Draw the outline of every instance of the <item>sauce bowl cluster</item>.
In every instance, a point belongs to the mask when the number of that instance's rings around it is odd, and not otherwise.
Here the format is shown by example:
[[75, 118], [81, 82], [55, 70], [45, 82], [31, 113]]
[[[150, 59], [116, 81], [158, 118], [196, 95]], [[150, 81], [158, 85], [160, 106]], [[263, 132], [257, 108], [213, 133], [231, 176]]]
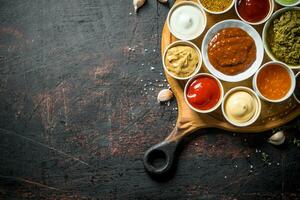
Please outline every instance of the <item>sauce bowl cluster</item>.
[[[162, 59], [164, 69], [169, 76], [185, 83], [184, 92], [184, 100], [190, 109], [201, 114], [207, 114], [215, 111], [219, 108], [227, 122], [236, 127], [243, 127], [250, 126], [258, 120], [262, 110], [262, 102], [267, 104], [283, 102], [290, 98], [295, 90], [296, 84], [295, 76], [291, 68], [300, 68], [300, 64], [295, 66], [288, 65], [276, 57], [270, 47], [269, 39], [274, 36], [269, 34], [274, 24], [274, 20], [278, 20], [287, 11], [300, 11], [300, 8], [284, 8], [272, 14], [274, 10], [274, 0], [226, 0], [222, 1], [206, 0], [198, 0], [198, 4], [191, 1], [182, 1], [174, 5], [167, 16], [167, 25], [170, 31], [178, 40], [166, 47]], [[210, 14], [221, 14], [230, 10], [234, 6], [240, 20], [232, 19], [224, 20], [215, 24], [206, 32], [201, 43], [201, 52], [199, 48], [198, 39], [206, 30], [207, 20], [206, 12]], [[252, 25], [258, 25], [266, 22], [263, 31], [263, 39]], [[273, 61], [262, 65], [264, 57], [264, 50]], [[293, 95], [300, 103], [300, 78], [299, 79], [299, 91]], [[295, 22], [296, 30], [300, 29], [298, 12]], [[252, 81], [253, 90], [247, 84]], [[224, 96], [224, 89], [229, 90]], [[203, 60], [205, 67], [201, 68]], [[247, 85], [246, 87], [240, 85]]]

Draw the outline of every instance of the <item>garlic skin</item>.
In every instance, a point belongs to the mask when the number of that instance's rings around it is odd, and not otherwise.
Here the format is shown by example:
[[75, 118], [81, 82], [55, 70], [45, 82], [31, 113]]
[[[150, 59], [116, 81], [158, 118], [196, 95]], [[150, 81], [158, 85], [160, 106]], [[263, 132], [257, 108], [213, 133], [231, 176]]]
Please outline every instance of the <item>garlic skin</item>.
[[133, 0], [133, 4], [135, 12], [136, 14], [138, 10], [138, 9], [145, 4], [146, 0]]
[[161, 90], [158, 94], [157, 99], [158, 102], [165, 102], [171, 100], [173, 97], [173, 92], [171, 90], [167, 89], [165, 89]]
[[167, 0], [157, 0], [161, 3], [167, 3], [169, 1]]
[[268, 142], [274, 145], [279, 145], [283, 144], [285, 140], [285, 136], [283, 131], [279, 131], [277, 132], [268, 139]]

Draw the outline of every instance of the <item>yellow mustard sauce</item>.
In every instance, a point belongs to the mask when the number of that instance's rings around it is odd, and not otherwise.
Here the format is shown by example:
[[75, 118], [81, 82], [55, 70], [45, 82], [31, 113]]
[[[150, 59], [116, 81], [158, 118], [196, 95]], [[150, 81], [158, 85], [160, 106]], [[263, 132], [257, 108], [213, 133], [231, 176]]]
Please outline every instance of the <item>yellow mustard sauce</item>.
[[174, 74], [175, 76], [183, 78], [190, 76], [195, 70], [199, 61], [199, 57], [195, 49], [189, 46], [179, 45], [178, 45], [167, 50], [167, 52], [165, 58], [165, 63], [167, 70]]

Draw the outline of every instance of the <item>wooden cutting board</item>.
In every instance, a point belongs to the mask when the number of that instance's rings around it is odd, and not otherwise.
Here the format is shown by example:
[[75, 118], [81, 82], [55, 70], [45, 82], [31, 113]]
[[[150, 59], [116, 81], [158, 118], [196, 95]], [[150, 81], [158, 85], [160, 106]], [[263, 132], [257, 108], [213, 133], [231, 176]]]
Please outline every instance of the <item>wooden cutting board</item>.
[[[283, 125], [300, 115], [300, 107], [293, 97], [293, 96], [284, 102], [275, 104], [262, 101], [262, 111], [260, 117], [253, 125], [246, 127], [236, 127], [227, 122], [222, 113], [221, 108], [209, 114], [200, 114], [189, 108], [184, 99], [183, 92], [186, 81], [180, 81], [173, 78], [166, 73], [165, 74], [168, 82], [176, 98], [178, 105], [178, 116], [175, 128], [163, 142], [152, 147], [146, 153], [144, 159], [145, 169], [152, 173], [159, 174], [164, 173], [170, 169], [172, 165], [172, 162], [177, 145], [183, 137], [197, 130], [210, 127], [218, 128], [237, 133], [248, 132], [248, 133], [263, 132]], [[234, 7], [228, 12], [221, 15], [214, 15], [206, 13], [207, 17], [207, 25], [205, 30], [200, 37], [193, 41], [201, 50], [202, 40], [208, 29], [218, 22], [227, 19], [239, 19], [235, 12]], [[166, 23], [165, 24], [162, 33], [161, 50], [162, 56], [166, 47], [173, 42], [177, 40], [170, 32]], [[233, 87], [240, 86], [246, 86], [252, 89], [252, 77], [244, 81], [235, 83], [232, 83], [221, 81], [224, 88], [224, 94]], [[166, 164], [158, 168], [153, 167], [151, 162], [156, 158], [158, 153], [167, 160]], [[255, 26], [254, 27], [261, 35], [264, 23], [263, 25]], [[271, 60], [269, 58], [265, 53], [263, 64]], [[203, 63], [200, 72], [208, 72], [204, 64]], [[275, 5], [275, 10], [281, 8], [277, 5]], [[182, 0], [177, 0], [176, 3], [181, 1]]]

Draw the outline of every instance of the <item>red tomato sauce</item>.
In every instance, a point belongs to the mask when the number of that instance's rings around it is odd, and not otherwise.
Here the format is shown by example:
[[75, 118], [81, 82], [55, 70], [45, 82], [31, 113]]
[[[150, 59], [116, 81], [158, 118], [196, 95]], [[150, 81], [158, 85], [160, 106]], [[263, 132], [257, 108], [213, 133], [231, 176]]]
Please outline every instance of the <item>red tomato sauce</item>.
[[238, 0], [237, 8], [238, 12], [243, 19], [249, 22], [256, 23], [254, 22], [258, 22], [262, 20], [268, 15], [270, 8], [270, 4], [269, 0]]
[[188, 86], [187, 93], [187, 99], [190, 104], [195, 108], [201, 110], [208, 110], [212, 108], [217, 104], [219, 100], [221, 95], [220, 88], [218, 82], [214, 79], [208, 76], [201, 76], [190, 82], [192, 83]]

